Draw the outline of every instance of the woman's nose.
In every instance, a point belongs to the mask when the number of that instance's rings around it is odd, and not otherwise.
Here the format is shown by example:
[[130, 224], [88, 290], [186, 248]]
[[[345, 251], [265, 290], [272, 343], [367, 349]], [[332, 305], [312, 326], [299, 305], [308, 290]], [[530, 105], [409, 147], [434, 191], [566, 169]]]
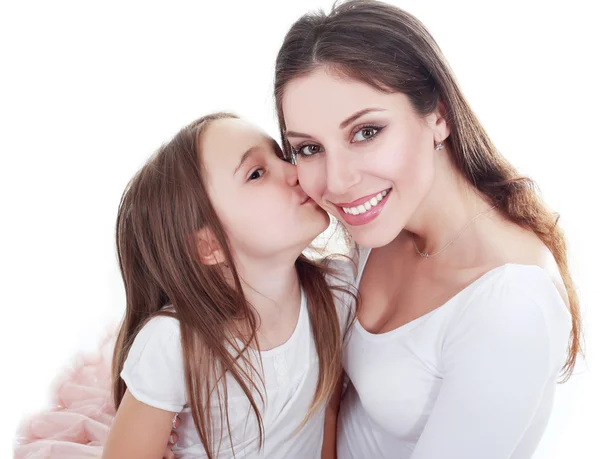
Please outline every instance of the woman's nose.
[[326, 182], [328, 191], [333, 194], [342, 195], [360, 181], [360, 175], [357, 170], [354, 163], [348, 155], [340, 154], [343, 152], [336, 152], [330, 151], [326, 158], [325, 166]]

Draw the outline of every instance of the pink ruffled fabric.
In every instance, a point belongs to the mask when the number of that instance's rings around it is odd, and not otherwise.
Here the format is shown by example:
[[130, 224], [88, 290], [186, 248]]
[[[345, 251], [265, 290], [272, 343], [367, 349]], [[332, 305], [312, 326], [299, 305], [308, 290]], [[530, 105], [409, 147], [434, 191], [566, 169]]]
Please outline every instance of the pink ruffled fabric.
[[111, 397], [111, 364], [116, 334], [112, 331], [102, 339], [99, 351], [93, 355], [87, 354], [78, 355], [75, 359], [74, 364], [63, 371], [54, 384], [52, 393], [53, 407], [37, 414], [24, 421], [18, 430], [14, 451], [14, 459], [88, 459], [100, 457], [115, 413]]

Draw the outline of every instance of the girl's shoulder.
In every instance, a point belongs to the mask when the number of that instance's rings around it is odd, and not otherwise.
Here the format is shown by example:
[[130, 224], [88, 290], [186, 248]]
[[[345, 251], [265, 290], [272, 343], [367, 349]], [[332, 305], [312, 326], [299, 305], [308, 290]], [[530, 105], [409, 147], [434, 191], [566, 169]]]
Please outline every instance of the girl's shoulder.
[[180, 336], [179, 321], [172, 315], [157, 315], [151, 319], [143, 326], [134, 339], [121, 373], [121, 377], [125, 382], [128, 389], [137, 400], [154, 407], [173, 412], [179, 412], [186, 403], [186, 396], [183, 359]]
[[178, 320], [175, 314], [174, 308], [171, 306], [167, 306], [161, 310], [160, 314], [156, 315], [146, 322], [138, 334], [138, 336], [141, 335], [148, 336], [156, 334], [166, 335], [179, 334], [180, 329]]
[[181, 346], [179, 320], [173, 315], [164, 315], [160, 314], [155, 316], [146, 322], [136, 335], [131, 346], [124, 367], [129, 368], [143, 366], [147, 364], [151, 366], [157, 364], [161, 361], [169, 362], [171, 364], [176, 362], [180, 364], [182, 350]]
[[350, 256], [338, 255], [327, 257], [323, 262], [327, 269], [326, 276], [328, 284], [332, 287], [336, 287], [353, 286], [355, 283], [357, 272], [357, 264]]
[[370, 249], [366, 249], [354, 244], [347, 253], [331, 255], [323, 260], [329, 271], [327, 277], [328, 282], [330, 286], [339, 287], [349, 286], [356, 288], [356, 281], [361, 268], [369, 254]]

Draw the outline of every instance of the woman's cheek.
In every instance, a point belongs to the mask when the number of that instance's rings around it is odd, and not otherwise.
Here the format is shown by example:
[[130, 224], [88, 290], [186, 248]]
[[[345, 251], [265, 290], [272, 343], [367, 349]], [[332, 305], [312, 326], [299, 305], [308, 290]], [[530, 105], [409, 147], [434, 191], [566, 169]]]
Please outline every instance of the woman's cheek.
[[298, 178], [301, 187], [306, 194], [312, 198], [315, 202], [320, 203], [324, 188], [323, 183], [324, 185], [326, 179], [325, 174], [325, 169], [323, 168], [315, 167], [307, 161], [299, 160], [300, 161], [297, 166]]
[[387, 146], [387, 147], [371, 157], [368, 163], [373, 175], [379, 176], [380, 178], [389, 180], [393, 182], [404, 178], [411, 169], [410, 156], [402, 147], [396, 146]]

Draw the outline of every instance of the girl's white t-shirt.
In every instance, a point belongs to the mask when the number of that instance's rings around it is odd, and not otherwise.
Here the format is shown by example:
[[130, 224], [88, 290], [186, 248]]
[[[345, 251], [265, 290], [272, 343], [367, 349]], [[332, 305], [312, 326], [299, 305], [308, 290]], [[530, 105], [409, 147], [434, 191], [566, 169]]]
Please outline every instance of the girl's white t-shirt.
[[[389, 332], [378, 334], [369, 333], [356, 320], [346, 347], [343, 364], [350, 381], [342, 400], [338, 423], [338, 459], [388, 458], [401, 459], [527, 459], [532, 457], [548, 421], [561, 367], [565, 360], [571, 326], [571, 317], [550, 277], [542, 268], [530, 265], [506, 264], [488, 272], [440, 307], [417, 319]], [[358, 287], [370, 250], [360, 248], [356, 283]]]
[[[258, 449], [259, 430], [257, 422], [248, 400], [237, 384], [229, 378], [227, 382], [231, 440], [225, 423], [221, 430], [220, 413], [215, 399], [211, 403], [215, 450], [220, 443], [216, 457], [241, 459], [260, 458], [310, 459], [320, 458], [324, 427], [324, 407], [320, 408], [297, 433], [297, 431], [309, 410], [315, 393], [318, 377], [318, 358], [310, 324], [306, 295], [302, 292], [299, 316], [295, 329], [289, 339], [283, 344], [271, 350], [260, 352], [254, 351], [262, 360], [266, 397], [266, 406], [262, 407], [259, 397], [254, 397], [261, 411], [264, 428], [264, 441], [262, 450]], [[187, 459], [207, 457], [196, 430], [188, 403], [185, 384], [179, 323], [176, 318], [160, 316], [149, 321], [137, 335], [120, 374], [131, 394], [138, 400], [150, 406], [180, 414], [181, 425], [177, 431], [179, 439], [173, 451], [178, 458]], [[329, 265], [335, 269], [336, 278], [328, 277], [329, 284], [341, 285], [353, 282], [354, 274], [351, 264], [336, 260]], [[348, 295], [334, 291], [340, 326], [344, 329], [352, 299]]]

